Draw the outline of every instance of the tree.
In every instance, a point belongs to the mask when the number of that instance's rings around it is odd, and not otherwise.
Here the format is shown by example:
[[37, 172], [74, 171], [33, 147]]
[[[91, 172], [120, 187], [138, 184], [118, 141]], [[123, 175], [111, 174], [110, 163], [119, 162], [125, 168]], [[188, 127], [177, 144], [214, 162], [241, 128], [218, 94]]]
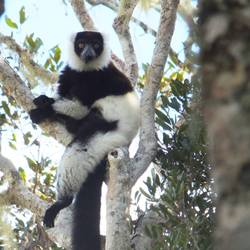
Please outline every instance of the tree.
[[204, 117], [207, 130], [209, 145], [210, 160], [215, 167], [213, 171], [213, 176], [217, 193], [217, 223], [215, 237], [216, 249], [249, 249], [250, 245], [249, 238], [249, 187], [249, 144], [250, 140], [249, 123], [249, 62], [248, 58], [249, 44], [249, 29], [250, 13], [245, 11], [250, 7], [249, 1], [221, 1], [213, 0], [211, 1], [201, 1], [200, 12], [201, 47], [202, 51], [201, 55], [203, 83], [203, 97], [204, 101], [203, 106]]
[[[114, 61], [129, 77], [133, 84], [139, 86], [142, 93], [141, 101], [142, 115], [140, 137], [138, 151], [133, 159], [129, 159], [127, 149], [117, 149], [118, 155], [109, 155], [110, 166], [109, 175], [109, 183], [107, 199], [107, 217], [108, 225], [106, 239], [106, 249], [129, 249], [131, 244], [131, 229], [133, 237], [132, 244], [133, 249], [167, 249], [205, 249], [211, 246], [212, 218], [214, 211], [211, 199], [212, 194], [208, 174], [210, 167], [206, 160], [204, 132], [199, 123], [200, 111], [194, 112], [195, 108], [190, 108], [190, 103], [195, 106], [194, 94], [200, 89], [195, 85], [197, 76], [188, 81], [185, 77], [185, 73], [193, 75], [191, 46], [195, 33], [193, 14], [187, 6], [191, 5], [191, 1], [183, 1], [178, 11], [192, 28], [185, 47], [186, 59], [184, 63], [179, 59], [177, 53], [170, 49], [170, 43], [174, 28], [178, 0], [164, 0], [154, 8], [160, 7], [160, 24], [157, 32], [149, 28], [143, 23], [131, 16], [138, 1], [122, 1], [118, 4], [114, 1], [89, 1], [93, 5], [104, 5], [116, 12], [117, 16], [114, 21], [114, 28], [121, 42], [125, 63], [113, 55]], [[55, 47], [46, 61], [44, 67], [37, 63], [34, 58], [41, 45], [41, 40], [33, 34], [27, 36], [25, 40], [26, 50], [12, 38], [0, 34], [0, 40], [9, 49], [15, 52], [18, 56], [18, 66], [16, 71], [13, 65], [2, 58], [0, 62], [0, 80], [4, 97], [1, 107], [4, 113], [1, 117], [1, 122], [6, 126], [18, 127], [19, 120], [25, 119], [26, 112], [34, 107], [32, 103], [33, 97], [30, 90], [40, 82], [54, 83], [56, 79], [56, 72], [61, 66], [59, 47]], [[53, 178], [51, 172], [54, 168], [46, 157], [37, 161], [27, 156], [27, 163], [35, 174], [30, 187], [24, 184], [25, 177], [25, 171], [21, 168], [17, 171], [10, 162], [1, 156], [0, 167], [4, 174], [4, 179], [9, 182], [9, 188], [1, 196], [7, 204], [15, 204], [19, 207], [27, 208], [38, 217], [32, 217], [28, 224], [32, 225], [37, 224], [34, 231], [30, 232], [29, 226], [20, 220], [18, 227], [24, 230], [19, 230], [16, 243], [21, 247], [32, 248], [40, 246], [46, 249], [57, 249], [49, 240], [40, 223], [41, 219], [48, 204], [54, 196], [54, 192], [51, 186]], [[134, 22], [148, 32], [156, 36], [152, 60], [150, 65], [144, 65], [145, 74], [138, 78], [138, 65], [129, 29], [130, 20]], [[157, 166], [161, 168], [159, 172], [152, 172], [152, 177], [146, 180], [147, 192], [142, 189], [136, 195], [137, 200], [142, 195], [146, 196], [151, 205], [135, 222], [131, 220], [131, 226], [127, 223], [129, 216], [127, 212], [130, 205], [131, 189], [153, 160]], [[71, 210], [66, 208], [59, 216], [56, 227], [47, 231], [50, 239], [69, 249], [69, 242], [68, 233], [70, 229], [69, 221]], [[85, 7], [85, 2], [81, 0], [72, 0], [70, 2], [82, 26], [86, 29], [95, 29], [94, 24]], [[42, 125], [42, 129], [48, 134], [60, 141], [60, 135], [58, 131], [58, 124], [47, 123]], [[28, 145], [39, 145], [39, 141], [34, 138], [30, 132], [24, 132], [23, 137], [24, 143]], [[21, 9], [19, 13], [20, 25], [26, 20], [25, 10]], [[183, 117], [176, 123], [172, 114], [173, 110]], [[15, 29], [17, 24], [7, 17], [6, 21], [11, 28]], [[14, 132], [9, 142], [10, 146], [15, 147], [16, 137]], [[157, 125], [158, 145], [155, 135], [155, 121]], [[31, 238], [25, 246], [23, 238]], [[196, 126], [195, 131], [189, 135], [192, 126]], [[166, 66], [167, 57], [170, 50], [170, 60]], [[36, 243], [32, 242], [32, 237], [39, 239]], [[163, 71], [166, 67], [172, 74]], [[156, 103], [156, 120], [155, 117], [155, 99]]]

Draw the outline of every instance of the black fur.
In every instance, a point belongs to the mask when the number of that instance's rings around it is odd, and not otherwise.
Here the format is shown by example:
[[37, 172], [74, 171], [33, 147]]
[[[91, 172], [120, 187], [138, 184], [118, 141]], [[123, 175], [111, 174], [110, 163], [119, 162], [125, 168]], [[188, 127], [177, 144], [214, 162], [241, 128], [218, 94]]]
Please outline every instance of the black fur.
[[55, 102], [56, 101], [52, 98], [50, 98], [45, 95], [40, 95], [40, 96], [34, 99], [34, 101], [33, 101], [36, 106], [40, 108], [44, 108], [48, 106], [49, 106]]
[[118, 121], [114, 121], [110, 122], [106, 121], [99, 110], [96, 108], [93, 109], [91, 109], [90, 113], [84, 118], [82, 120], [79, 126], [79, 128], [76, 135], [75, 140], [79, 141], [83, 143], [90, 139], [90, 137], [96, 133], [96, 132], [107, 133], [105, 132], [116, 130]]
[[86, 31], [84, 32], [78, 32], [75, 38], [74, 47], [75, 52], [80, 58], [86, 62], [88, 62], [100, 56], [103, 50], [104, 46], [104, 42], [103, 37], [99, 32], [95, 32], [91, 31], [91, 32]]
[[74, 216], [72, 238], [72, 245], [74, 250], [101, 250], [101, 246], [100, 229], [99, 231], [100, 223], [100, 218], [101, 196], [101, 187], [105, 177], [105, 169], [106, 161], [103, 160], [96, 168], [94, 172], [90, 174], [83, 184], [80, 190], [77, 194], [76, 199], [74, 205]]
[[60, 83], [58, 91], [60, 96], [65, 97], [71, 99], [75, 97], [84, 105], [89, 107], [97, 100], [104, 97], [112, 95], [123, 95], [129, 92], [133, 91], [132, 85], [125, 75], [120, 72], [111, 62], [107, 67], [101, 70], [87, 71], [78, 72], [74, 70], [67, 66], [62, 73], [59, 79], [59, 83]]
[[63, 208], [67, 207], [72, 203], [73, 197], [73, 196], [69, 197], [65, 197], [64, 199], [58, 200], [51, 206], [46, 210], [44, 217], [43, 222], [45, 226], [51, 228], [49, 227], [54, 227], [54, 221], [57, 215]]
[[[84, 105], [90, 108], [93, 103], [97, 100], [104, 97], [112, 95], [123, 95], [129, 92], [133, 91], [133, 87], [125, 75], [120, 72], [111, 62], [107, 67], [101, 70], [76, 72], [78, 71], [72, 70], [68, 65], [65, 69], [60, 76], [59, 81], [59, 85], [58, 92], [59, 96], [70, 99], [76, 98]], [[52, 120], [56, 120], [62, 123], [66, 123], [63, 118], [57, 120], [57, 117], [55, 117], [55, 113], [52, 106], [55, 100], [46, 96], [42, 95], [34, 99], [34, 103], [37, 104], [37, 108], [30, 111], [30, 117], [32, 121], [39, 124], [47, 119]], [[72, 130], [68, 132], [72, 132]]]

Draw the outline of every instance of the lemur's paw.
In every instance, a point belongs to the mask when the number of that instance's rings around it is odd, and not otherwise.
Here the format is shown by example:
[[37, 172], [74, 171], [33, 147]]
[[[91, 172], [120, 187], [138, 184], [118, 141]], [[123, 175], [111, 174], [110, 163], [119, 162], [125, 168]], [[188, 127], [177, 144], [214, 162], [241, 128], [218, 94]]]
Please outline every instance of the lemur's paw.
[[29, 112], [30, 118], [34, 124], [35, 123], [38, 124], [42, 122], [47, 118], [49, 117], [49, 115], [47, 111], [42, 109], [36, 108], [38, 109], [34, 109]]
[[45, 95], [40, 95], [40, 96], [34, 99], [33, 102], [37, 107], [41, 108], [52, 105], [55, 101], [53, 98], [48, 97]]
[[47, 209], [45, 213], [45, 215], [43, 219], [43, 221], [44, 225], [48, 228], [54, 227], [54, 221], [57, 214], [57, 210], [56, 212], [54, 208], [53, 210], [53, 207], [51, 207]]

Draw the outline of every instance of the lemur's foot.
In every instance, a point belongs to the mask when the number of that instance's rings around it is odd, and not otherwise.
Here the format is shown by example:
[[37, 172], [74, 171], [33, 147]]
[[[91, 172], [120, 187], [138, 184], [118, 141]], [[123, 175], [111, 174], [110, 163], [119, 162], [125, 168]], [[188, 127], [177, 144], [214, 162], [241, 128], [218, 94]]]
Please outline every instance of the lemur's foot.
[[40, 95], [40, 96], [34, 99], [33, 102], [37, 107], [42, 108], [52, 105], [55, 101], [53, 98], [48, 97], [45, 95]]
[[49, 228], [54, 227], [54, 221], [56, 217], [57, 213], [58, 215], [58, 210], [52, 206], [46, 210], [45, 215], [43, 219], [43, 222], [45, 226]]

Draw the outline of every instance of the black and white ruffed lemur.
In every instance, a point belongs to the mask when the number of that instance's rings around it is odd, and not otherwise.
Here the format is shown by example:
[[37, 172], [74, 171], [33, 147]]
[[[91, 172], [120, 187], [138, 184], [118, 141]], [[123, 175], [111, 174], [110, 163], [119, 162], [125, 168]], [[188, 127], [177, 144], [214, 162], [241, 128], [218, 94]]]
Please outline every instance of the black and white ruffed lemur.
[[57, 98], [52, 98], [42, 95], [33, 100], [37, 109], [31, 110], [30, 115], [32, 121], [38, 124], [46, 120], [60, 122], [69, 133], [64, 135], [72, 138], [63, 155], [57, 171], [57, 200], [46, 212], [44, 218], [44, 224], [49, 227], [53, 227], [55, 218], [59, 211], [73, 203], [74, 204], [72, 238], [72, 245], [74, 250], [100, 250], [100, 234], [99, 229], [100, 217], [101, 187], [105, 174], [105, 159], [108, 153], [118, 147], [129, 145], [136, 134], [139, 126], [139, 100], [128, 78], [115, 67], [111, 61], [111, 53], [104, 35], [98, 32], [91, 31], [77, 32], [71, 39], [69, 53], [68, 63], [60, 75], [58, 83]]

